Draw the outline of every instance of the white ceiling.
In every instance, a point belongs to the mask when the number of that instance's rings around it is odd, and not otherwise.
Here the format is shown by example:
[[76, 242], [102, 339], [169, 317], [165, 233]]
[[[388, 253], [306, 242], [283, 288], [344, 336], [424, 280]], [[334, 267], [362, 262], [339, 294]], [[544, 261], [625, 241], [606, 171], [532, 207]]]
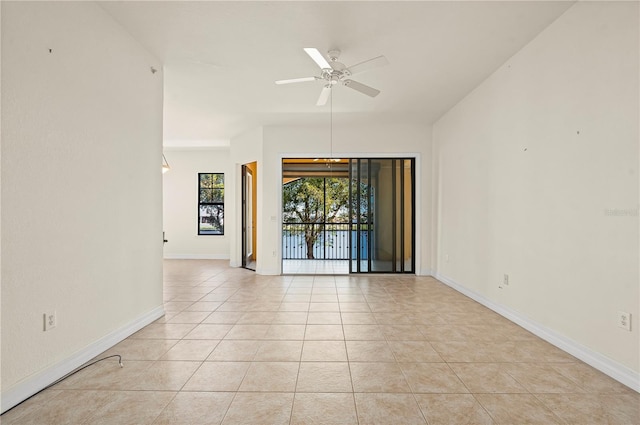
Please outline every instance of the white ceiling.
[[323, 52], [337, 48], [343, 52], [339, 60], [348, 66], [379, 55], [386, 55], [391, 65], [357, 75], [352, 78], [382, 91], [375, 99], [339, 85], [333, 91], [334, 120], [417, 120], [427, 124], [435, 121], [574, 3], [561, 1], [409, 1], [372, 1], [259, 2], [179, 1], [173, 2], [135, 1], [113, 2], [100, 2], [102, 7], [143, 45], [163, 62], [165, 83], [164, 128], [165, 147], [225, 144], [236, 135], [261, 125], [282, 124], [300, 125], [316, 122], [328, 113], [330, 106], [314, 106], [322, 86], [321, 81], [275, 86], [274, 80], [319, 75], [319, 68], [303, 51], [303, 47], [316, 47]]

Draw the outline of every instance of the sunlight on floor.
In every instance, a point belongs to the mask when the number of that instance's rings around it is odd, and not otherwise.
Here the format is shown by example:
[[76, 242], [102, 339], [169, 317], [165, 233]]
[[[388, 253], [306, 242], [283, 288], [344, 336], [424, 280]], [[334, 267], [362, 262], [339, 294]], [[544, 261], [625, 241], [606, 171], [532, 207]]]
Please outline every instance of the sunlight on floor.
[[349, 260], [319, 260], [298, 259], [294, 260], [283, 260], [282, 274], [297, 274], [340, 275], [349, 274]]

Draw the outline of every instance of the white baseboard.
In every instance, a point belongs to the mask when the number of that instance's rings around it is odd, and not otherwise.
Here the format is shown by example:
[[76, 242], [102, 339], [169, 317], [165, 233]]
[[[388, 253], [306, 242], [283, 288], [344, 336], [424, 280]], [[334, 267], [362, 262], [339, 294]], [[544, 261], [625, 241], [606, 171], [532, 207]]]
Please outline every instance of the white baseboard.
[[164, 254], [164, 259], [184, 259], [205, 260], [229, 260], [230, 258], [228, 254]]
[[165, 314], [163, 305], [149, 311], [128, 324], [118, 329], [63, 360], [33, 375], [21, 382], [6, 390], [3, 389], [1, 396], [1, 414], [40, 391], [44, 388], [118, 343], [139, 330], [161, 317]]
[[540, 324], [503, 305], [494, 302], [447, 277], [436, 273], [434, 277], [450, 287], [474, 300], [522, 327], [553, 345], [570, 354], [634, 390], [640, 393], [640, 374], [627, 367], [560, 334], [555, 331]]

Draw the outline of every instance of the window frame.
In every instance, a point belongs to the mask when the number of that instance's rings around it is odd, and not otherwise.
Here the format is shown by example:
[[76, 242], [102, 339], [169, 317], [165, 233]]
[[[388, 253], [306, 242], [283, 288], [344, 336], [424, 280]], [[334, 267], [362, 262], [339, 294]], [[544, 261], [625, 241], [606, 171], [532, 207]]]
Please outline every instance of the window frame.
[[[197, 212], [198, 215], [197, 220], [197, 236], [224, 236], [224, 224], [225, 202], [224, 190], [225, 188], [225, 174], [220, 172], [207, 172], [205, 173], [198, 173], [198, 184], [197, 195], [198, 199]], [[210, 233], [210, 231], [203, 231], [201, 227], [203, 215], [201, 214], [203, 206], [217, 206], [222, 212], [222, 218], [221, 229], [219, 233]], [[218, 175], [222, 176], [222, 187], [202, 187], [202, 175]], [[222, 200], [215, 202], [202, 202], [202, 190], [222, 190]]]

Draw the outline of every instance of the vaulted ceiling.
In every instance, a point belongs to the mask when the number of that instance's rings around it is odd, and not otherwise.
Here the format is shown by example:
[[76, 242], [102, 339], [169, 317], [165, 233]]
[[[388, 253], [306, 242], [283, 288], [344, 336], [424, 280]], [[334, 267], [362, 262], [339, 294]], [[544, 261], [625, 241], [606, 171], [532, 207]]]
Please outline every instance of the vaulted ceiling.
[[164, 128], [165, 146], [225, 145], [234, 136], [260, 125], [279, 124], [304, 125], [325, 119], [331, 104], [318, 108], [315, 104], [323, 85], [320, 81], [277, 86], [275, 80], [319, 75], [319, 68], [303, 51], [303, 47], [317, 47], [322, 53], [334, 48], [341, 51], [340, 61], [349, 66], [379, 55], [385, 55], [391, 64], [357, 75], [352, 78], [380, 90], [380, 94], [373, 99], [341, 85], [333, 89], [334, 119], [345, 121], [415, 120], [428, 124], [434, 122], [574, 3], [561, 1], [363, 1], [261, 2], [177, 1], [107, 1], [99, 4], [136, 39], [163, 62], [165, 83]]

